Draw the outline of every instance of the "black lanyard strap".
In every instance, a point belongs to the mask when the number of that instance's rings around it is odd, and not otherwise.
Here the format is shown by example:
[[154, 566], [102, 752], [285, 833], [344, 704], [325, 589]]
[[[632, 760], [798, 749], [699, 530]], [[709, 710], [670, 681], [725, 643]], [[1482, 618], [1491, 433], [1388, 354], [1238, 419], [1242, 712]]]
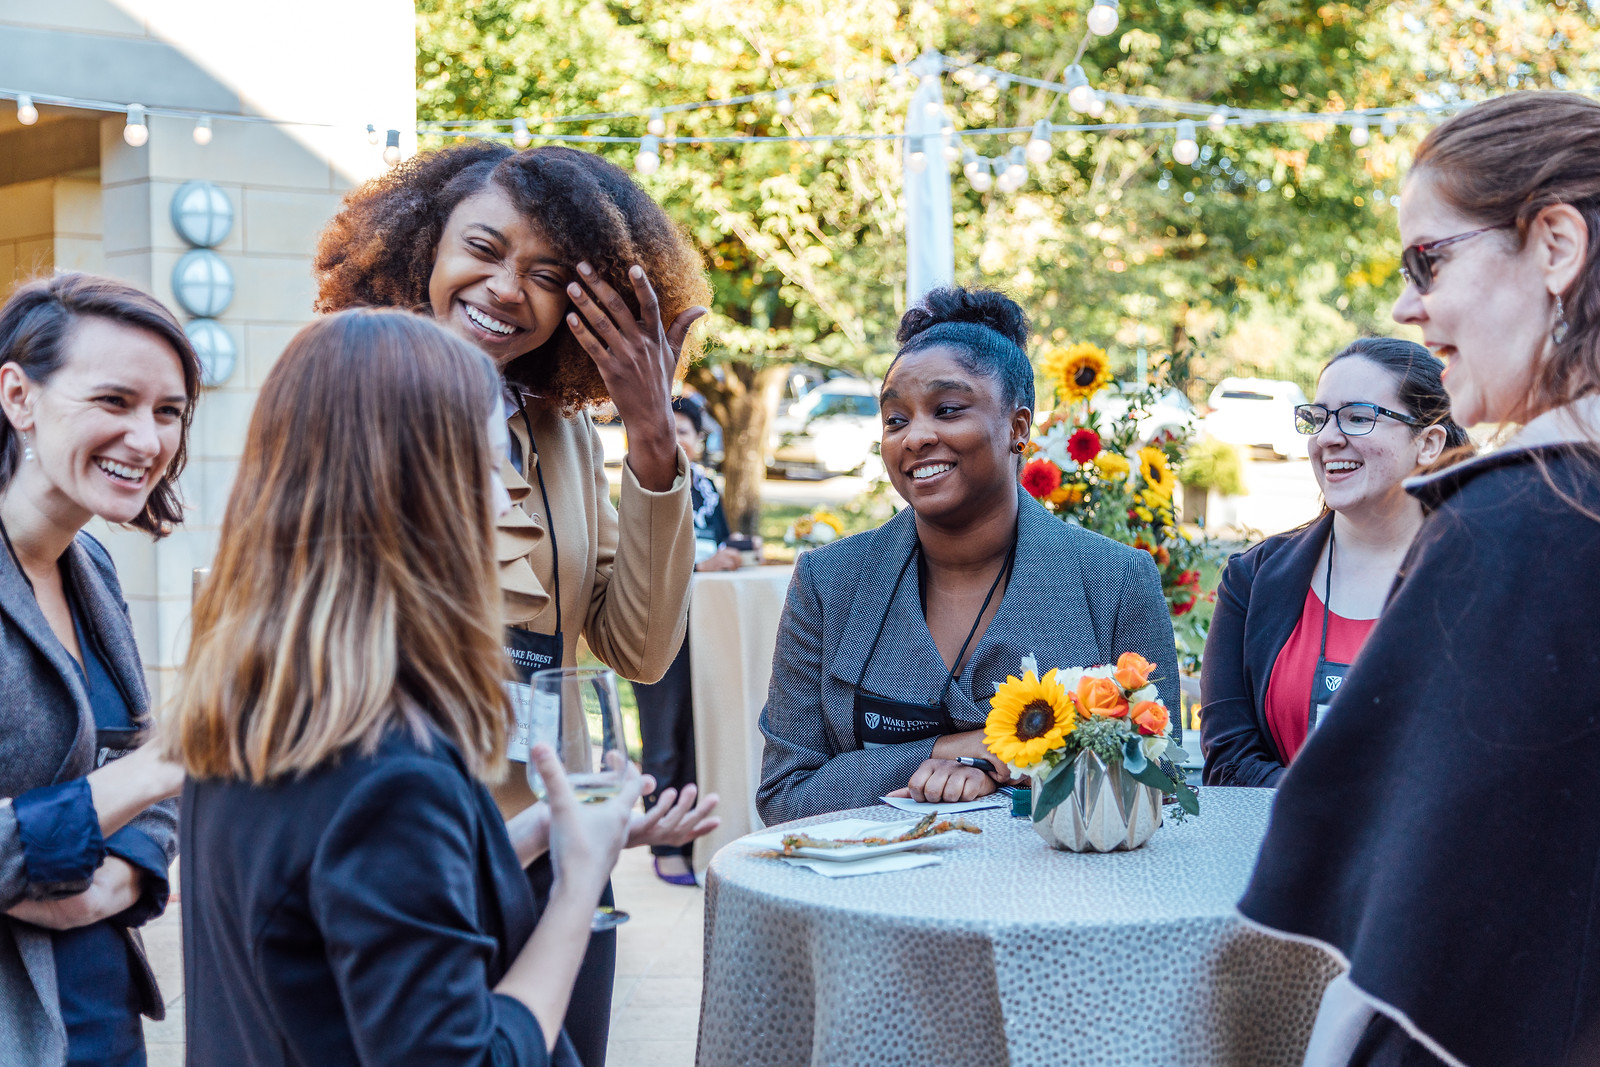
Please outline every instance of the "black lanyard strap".
[[1335, 533], [1332, 523], [1330, 523], [1330, 533], [1327, 571], [1325, 578], [1325, 595], [1323, 599], [1324, 612], [1321, 639], [1319, 650], [1319, 663], [1326, 660], [1326, 647], [1331, 609], [1331, 580], [1334, 563], [1335, 543]]
[[556, 635], [563, 635], [559, 549], [554, 520], [538, 453], [536, 441], [530, 419], [520, 390], [512, 387], [511, 391], [528, 438], [531, 463], [528, 457], [524, 457], [524, 468], [532, 466], [536, 475], [545, 515], [545, 525], [551, 541], [552, 551], [552, 581], [556, 610]]
[[[990, 587], [965, 640], [959, 650], [953, 668], [948, 671], [947, 679], [941, 690], [938, 703], [942, 702], [951, 685], [957, 681], [962, 669], [963, 660], [976, 635], [996, 591], [1013, 568], [1017, 549], [1017, 537], [1014, 533], [1013, 541], [1005, 561]], [[882, 618], [858, 677], [856, 688], [861, 689], [864, 679], [887, 623], [887, 619], [907, 571], [914, 559], [919, 562], [919, 583], [922, 576], [922, 554], [918, 540], [900, 569]]]

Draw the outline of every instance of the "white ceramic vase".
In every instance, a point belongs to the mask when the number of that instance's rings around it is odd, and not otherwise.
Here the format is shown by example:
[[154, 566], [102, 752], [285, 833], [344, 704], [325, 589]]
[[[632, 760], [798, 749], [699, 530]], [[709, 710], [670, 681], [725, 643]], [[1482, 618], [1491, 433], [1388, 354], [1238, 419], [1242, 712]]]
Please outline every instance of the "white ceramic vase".
[[[1136, 849], [1145, 844], [1162, 821], [1162, 795], [1159, 790], [1138, 782], [1125, 772], [1119, 763], [1109, 769], [1095, 753], [1085, 750], [1075, 758], [1073, 791], [1047, 818], [1033, 823], [1035, 829], [1051, 847], [1076, 852], [1105, 852]], [[1035, 806], [1043, 790], [1036, 785], [1032, 792]]]

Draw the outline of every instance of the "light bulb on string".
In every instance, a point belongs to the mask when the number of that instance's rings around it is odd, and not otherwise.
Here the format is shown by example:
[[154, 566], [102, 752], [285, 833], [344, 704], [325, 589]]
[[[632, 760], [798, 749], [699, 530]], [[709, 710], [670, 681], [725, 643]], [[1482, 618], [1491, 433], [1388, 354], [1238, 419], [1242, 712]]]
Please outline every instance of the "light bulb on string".
[[920, 174], [926, 170], [928, 161], [924, 145], [924, 137], [911, 137], [907, 144], [907, 151], [905, 165], [911, 172]]
[[399, 143], [399, 131], [395, 129], [388, 129], [385, 135], [385, 145], [382, 152], [383, 161], [392, 167], [401, 161], [401, 151]]
[[127, 118], [123, 133], [124, 140], [130, 146], [136, 148], [142, 147], [148, 142], [149, 132], [145, 108], [138, 104], [131, 104], [127, 110]]
[[1227, 127], [1230, 110], [1225, 107], [1220, 107], [1207, 118], [1207, 126], [1212, 133], [1220, 133]]
[[1119, 19], [1118, 0], [1095, 0], [1087, 18], [1087, 26], [1090, 32], [1099, 36], [1109, 35], [1116, 29]]
[[666, 133], [666, 124], [663, 111], [659, 108], [652, 108], [649, 113], [647, 125], [647, 133], [659, 137]]
[[1365, 147], [1370, 141], [1370, 135], [1368, 119], [1364, 114], [1356, 117], [1352, 122], [1349, 137], [1351, 144], [1356, 147]]
[[637, 172], [647, 176], [655, 173], [660, 165], [660, 141], [655, 135], [648, 135], [641, 139], [640, 146], [636, 154], [634, 164]]
[[889, 80], [890, 86], [896, 89], [902, 89], [906, 87], [907, 83], [907, 75], [903, 64], [896, 63], [893, 69], [893, 73]]
[[997, 91], [1002, 93], [1008, 91], [1012, 85], [1012, 79], [1010, 75], [1003, 73], [997, 73], [995, 80], [995, 87]]
[[779, 91], [776, 98], [775, 111], [781, 116], [791, 116], [794, 111], [794, 103], [787, 89]]
[[943, 135], [943, 156], [946, 163], [954, 163], [962, 157], [962, 145], [960, 135], [948, 132]]
[[931, 99], [924, 103], [924, 114], [931, 118], [940, 116], [943, 110], [943, 104], [941, 100]]
[[1393, 138], [1397, 133], [1397, 123], [1394, 114], [1385, 114], [1380, 125], [1380, 131], [1385, 138]]
[[1028, 176], [1026, 151], [1022, 146], [1014, 146], [1008, 154], [1006, 161], [1006, 167], [1001, 179], [1002, 189], [1007, 192], [1013, 192], [1022, 187]]
[[1042, 119], [1035, 124], [1025, 151], [1026, 159], [1037, 166], [1043, 164], [1049, 160], [1053, 150], [1051, 141], [1052, 131], [1050, 122], [1046, 119]]
[[1069, 106], [1076, 112], [1087, 112], [1095, 94], [1089, 83], [1085, 72], [1081, 65], [1074, 63], [1068, 67], [1065, 73], [1065, 83], [1069, 89], [1067, 94]]
[[1177, 121], [1176, 138], [1173, 149], [1173, 159], [1178, 163], [1184, 165], [1192, 165], [1199, 156], [1196, 127], [1192, 120], [1185, 119]]
[[990, 85], [994, 80], [993, 75], [988, 68], [978, 68], [972, 79], [974, 88], [977, 89], [982, 89]]
[[381, 139], [381, 135], [374, 125], [370, 123], [366, 125], [366, 136], [369, 144], [375, 146], [379, 144]]
[[521, 117], [514, 117], [511, 122], [513, 144], [519, 149], [526, 149], [531, 143], [532, 138], [526, 120]]
[[20, 94], [17, 98], [16, 106], [17, 110], [17, 119], [20, 124], [26, 126], [34, 125], [38, 121], [39, 113], [32, 100], [31, 96], [27, 94]]
[[211, 143], [213, 135], [212, 123], [209, 116], [199, 116], [192, 133], [193, 141], [198, 145], [205, 146]]
[[989, 158], [979, 157], [975, 161], [976, 165], [968, 175], [969, 181], [974, 191], [981, 193], [988, 193], [994, 186], [994, 180]]
[[964, 149], [963, 158], [963, 173], [969, 182], [974, 182], [981, 165], [987, 171], [987, 163], [979, 158], [973, 149], [969, 147]]
[[1107, 108], [1107, 104], [1103, 93], [1097, 91], [1094, 94], [1089, 107], [1086, 112], [1091, 118], [1099, 119], [1105, 115]]

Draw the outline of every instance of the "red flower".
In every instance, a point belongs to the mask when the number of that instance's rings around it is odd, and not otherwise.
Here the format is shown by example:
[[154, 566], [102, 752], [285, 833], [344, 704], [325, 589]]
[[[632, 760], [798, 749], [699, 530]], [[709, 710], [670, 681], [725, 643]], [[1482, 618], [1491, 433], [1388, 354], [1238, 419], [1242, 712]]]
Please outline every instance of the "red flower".
[[1067, 447], [1070, 456], [1076, 462], [1082, 464], [1091, 462], [1102, 450], [1101, 437], [1090, 428], [1079, 428], [1068, 438]]
[[1200, 573], [1195, 570], [1185, 570], [1178, 575], [1177, 585], [1181, 587], [1193, 587], [1198, 589], [1200, 582]]
[[1196, 597], [1190, 597], [1186, 602], [1175, 604], [1171, 607], [1171, 614], [1175, 616], [1181, 616], [1187, 613], [1194, 608], [1196, 601]]
[[1048, 497], [1060, 487], [1062, 480], [1062, 471], [1050, 460], [1041, 458], [1030, 461], [1023, 469], [1021, 477], [1022, 486], [1035, 498], [1042, 500]]

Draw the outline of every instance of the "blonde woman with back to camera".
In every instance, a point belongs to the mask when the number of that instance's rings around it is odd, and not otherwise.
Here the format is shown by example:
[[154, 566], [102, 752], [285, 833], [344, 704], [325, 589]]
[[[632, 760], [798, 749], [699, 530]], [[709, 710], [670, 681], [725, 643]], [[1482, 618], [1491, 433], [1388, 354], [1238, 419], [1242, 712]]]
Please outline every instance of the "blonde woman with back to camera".
[[1600, 828], [1590, 802], [1600, 751], [1600, 285], [1600, 102], [1568, 93], [1520, 92], [1471, 107], [1426, 135], [1402, 189], [1399, 222], [1406, 285], [1393, 310], [1446, 364], [1444, 379], [1456, 423], [1518, 427], [1503, 447], [1407, 483], [1426, 515], [1382, 614], [1318, 728], [1279, 785], [1271, 824], [1240, 911], [1268, 933], [1322, 945], [1349, 968], [1326, 992], [1305, 1061], [1308, 1067], [1581, 1065], [1600, 1063]]
[[[212, 572], [199, 597], [185, 679], [163, 738], [192, 776], [184, 791], [186, 1024], [190, 1064], [576, 1064], [561, 1023], [589, 938], [590, 917], [622, 845], [643, 781], [631, 767], [614, 799], [579, 806], [547, 745], [531, 754], [548, 785], [549, 799], [506, 824], [485, 785], [502, 773], [509, 724], [493, 541], [494, 521], [511, 503], [497, 470], [506, 445], [498, 378], [488, 357], [419, 316], [386, 310], [334, 314], [302, 330], [276, 364], [258, 399]], [[548, 904], [538, 918], [523, 868], [549, 847], [558, 871]]]

